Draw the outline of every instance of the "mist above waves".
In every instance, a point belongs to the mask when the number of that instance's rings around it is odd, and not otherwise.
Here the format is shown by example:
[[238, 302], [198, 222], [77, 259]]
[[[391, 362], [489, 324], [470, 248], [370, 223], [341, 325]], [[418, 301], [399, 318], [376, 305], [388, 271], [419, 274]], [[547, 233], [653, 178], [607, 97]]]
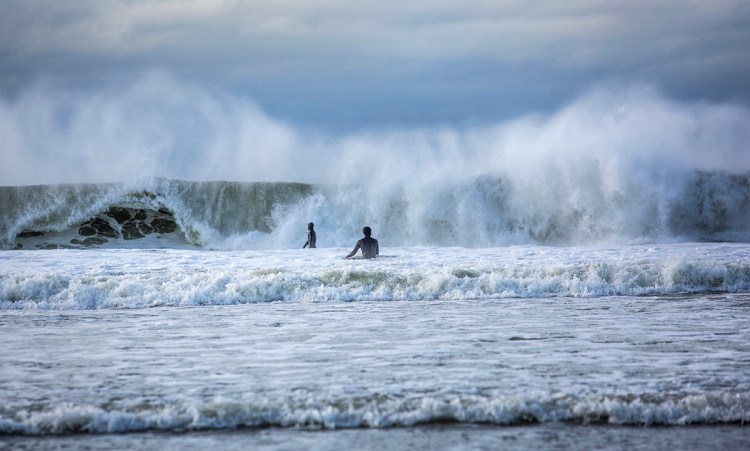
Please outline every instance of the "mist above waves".
[[[366, 222], [397, 244], [488, 245], [522, 242], [585, 242], [615, 237], [629, 240], [663, 238], [681, 234], [712, 239], [743, 239], [749, 227], [747, 215], [733, 211], [748, 204], [746, 176], [750, 171], [750, 110], [731, 104], [682, 103], [668, 99], [651, 86], [599, 86], [552, 114], [533, 114], [493, 125], [472, 127], [442, 126], [405, 129], [374, 129], [338, 136], [299, 128], [271, 118], [250, 101], [154, 72], [124, 86], [77, 91], [60, 89], [40, 82], [14, 99], [0, 101], [0, 138], [2, 142], [1, 186], [41, 184], [123, 182], [125, 191], [143, 188], [145, 179], [164, 178], [175, 180], [259, 182], [278, 181], [312, 183], [326, 188], [319, 194], [272, 212], [270, 236], [242, 236], [254, 230], [235, 229], [229, 243], [200, 240], [200, 244], [221, 248], [292, 247], [299, 228], [311, 220], [331, 230], [336, 244], [348, 243], [352, 232]], [[200, 219], [213, 231], [212, 222], [226, 219]]]
[[461, 179], [487, 173], [508, 174], [522, 185], [533, 185], [543, 178], [551, 191], [597, 173], [610, 186], [657, 176], [695, 170], [740, 172], [750, 171], [750, 112], [745, 108], [728, 104], [689, 104], [670, 101], [650, 86], [599, 86], [553, 114], [532, 114], [495, 125], [474, 127], [440, 126], [412, 129], [378, 129], [337, 136], [301, 129], [269, 117], [254, 102], [177, 79], [161, 72], [152, 72], [126, 86], [112, 86], [84, 91], [56, 88], [52, 83], [38, 83], [12, 100], [0, 100], [0, 136], [2, 140], [1, 185], [101, 182], [124, 182], [134, 178], [159, 177], [189, 180], [276, 181], [336, 183], [371, 182], [380, 186], [426, 184], [445, 179]]

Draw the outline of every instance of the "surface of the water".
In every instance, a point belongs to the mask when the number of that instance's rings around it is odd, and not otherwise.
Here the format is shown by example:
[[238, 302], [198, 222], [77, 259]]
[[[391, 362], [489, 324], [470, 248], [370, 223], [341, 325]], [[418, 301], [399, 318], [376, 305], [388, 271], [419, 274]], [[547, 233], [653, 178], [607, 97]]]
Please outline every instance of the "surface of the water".
[[433, 248], [389, 249], [376, 262], [341, 260], [347, 249], [226, 252], [174, 250], [7, 251], [0, 253], [0, 341], [1, 442], [18, 448], [107, 447], [199, 448], [205, 446], [292, 448], [338, 448], [343, 443], [365, 448], [596, 447], [662, 449], [746, 446], [750, 434], [750, 358], [750, 295], [747, 288], [748, 244], [682, 244], [596, 248], [553, 248], [534, 246], [488, 249]]

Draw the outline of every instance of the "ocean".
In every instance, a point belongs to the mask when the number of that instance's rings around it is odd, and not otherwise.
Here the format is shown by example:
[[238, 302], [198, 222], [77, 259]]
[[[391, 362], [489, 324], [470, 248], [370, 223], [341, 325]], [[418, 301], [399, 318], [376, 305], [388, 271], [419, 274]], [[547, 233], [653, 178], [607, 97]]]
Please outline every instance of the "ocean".
[[[193, 182], [156, 178], [123, 183], [0, 186], [0, 362], [0, 444], [13, 449], [206, 449], [416, 449], [743, 449], [750, 443], [750, 208], [750, 176], [694, 170], [660, 185], [630, 185], [631, 191], [581, 189], [587, 198], [524, 189], [509, 178], [486, 176], [411, 189], [374, 189], [363, 186], [292, 183]], [[371, 226], [382, 250], [379, 258], [345, 260], [365, 224]], [[302, 249], [309, 221], [316, 223], [318, 249]]]

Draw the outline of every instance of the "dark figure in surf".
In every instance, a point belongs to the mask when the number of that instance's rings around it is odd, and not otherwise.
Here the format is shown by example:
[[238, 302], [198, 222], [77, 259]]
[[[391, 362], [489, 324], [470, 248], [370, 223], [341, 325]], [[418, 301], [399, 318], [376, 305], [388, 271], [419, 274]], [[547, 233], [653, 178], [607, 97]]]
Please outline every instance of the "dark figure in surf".
[[358, 250], [362, 250], [363, 257], [366, 259], [370, 259], [374, 258], [379, 255], [379, 245], [377, 240], [371, 237], [371, 227], [363, 227], [363, 233], [365, 237], [357, 241], [355, 248], [346, 256], [347, 259], [352, 258], [356, 254]]
[[303, 245], [303, 249], [309, 246], [311, 248], [316, 248], [316, 233], [314, 230], [314, 224], [312, 223], [308, 223], [307, 228], [308, 229], [307, 236], [307, 242]]

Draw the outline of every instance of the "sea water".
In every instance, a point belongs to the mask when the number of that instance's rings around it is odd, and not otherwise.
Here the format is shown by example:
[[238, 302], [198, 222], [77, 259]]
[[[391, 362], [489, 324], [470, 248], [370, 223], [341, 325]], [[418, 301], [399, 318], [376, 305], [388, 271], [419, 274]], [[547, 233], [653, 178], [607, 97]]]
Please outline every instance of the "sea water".
[[[40, 85], [1, 101], [0, 234], [0, 444], [19, 449], [126, 448], [175, 449], [415, 449], [742, 449], [750, 442], [750, 339], [748, 317], [750, 294], [750, 112], [740, 105], [672, 102], [653, 89], [596, 90], [553, 113], [528, 115], [498, 124], [361, 131], [338, 137], [298, 129], [265, 116], [254, 104], [167, 77], [146, 77], [121, 88], [77, 92]], [[366, 225], [380, 241], [381, 256], [374, 260], [344, 260]], [[315, 223], [319, 249], [302, 249], [308, 222]]]
[[209, 446], [331, 449], [356, 444], [366, 448], [542, 447], [699, 448], [746, 445], [750, 437], [750, 331], [750, 245], [725, 243], [677, 243], [669, 244], [564, 247], [530, 245], [489, 248], [384, 247], [376, 260], [344, 260], [348, 248], [263, 251], [210, 251], [195, 249], [68, 249], [0, 252], [0, 336], [2, 343], [0, 429], [12, 447], [59, 448], [70, 446], [198, 448]]

